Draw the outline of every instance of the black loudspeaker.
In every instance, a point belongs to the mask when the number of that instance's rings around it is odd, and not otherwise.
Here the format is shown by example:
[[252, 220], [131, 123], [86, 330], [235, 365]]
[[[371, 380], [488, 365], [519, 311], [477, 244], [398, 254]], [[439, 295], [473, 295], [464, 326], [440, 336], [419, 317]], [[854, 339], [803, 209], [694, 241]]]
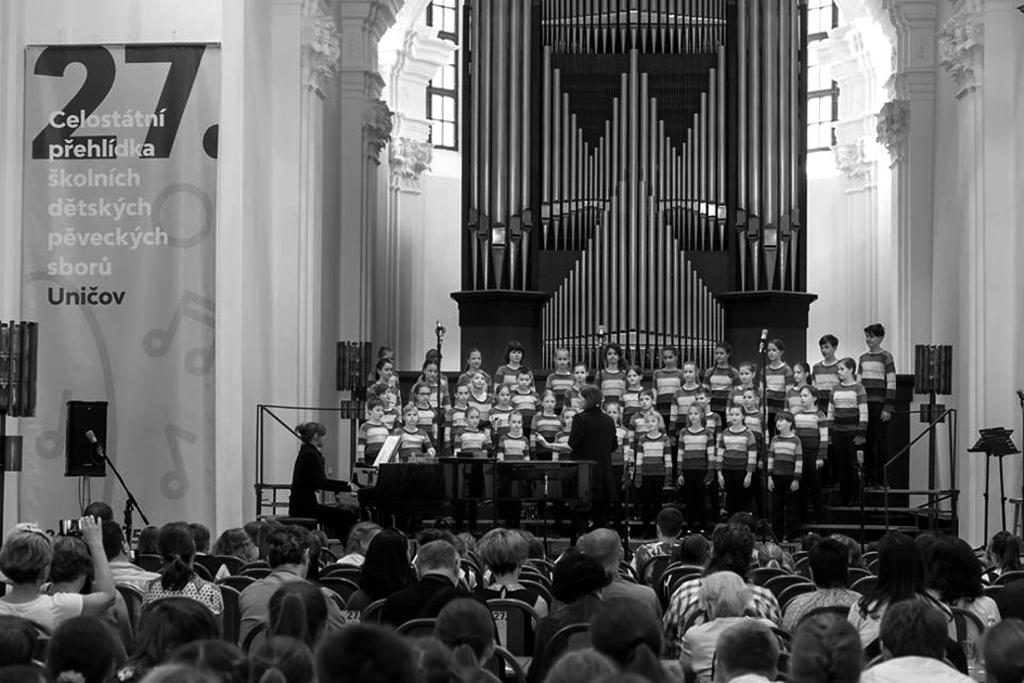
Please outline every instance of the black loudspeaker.
[[[85, 476], [102, 477], [106, 476], [105, 460], [98, 450], [106, 447], [107, 402], [68, 401], [67, 406], [66, 459], [65, 476]], [[86, 433], [92, 432], [97, 442], [93, 444]]]

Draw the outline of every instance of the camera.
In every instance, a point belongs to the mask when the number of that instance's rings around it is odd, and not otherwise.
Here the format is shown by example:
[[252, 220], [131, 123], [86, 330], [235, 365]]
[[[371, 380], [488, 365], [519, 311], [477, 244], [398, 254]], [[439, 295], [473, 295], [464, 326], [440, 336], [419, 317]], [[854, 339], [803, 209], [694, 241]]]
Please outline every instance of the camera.
[[59, 521], [59, 535], [64, 536], [76, 536], [81, 535], [81, 531], [79, 521], [78, 519], [64, 519]]

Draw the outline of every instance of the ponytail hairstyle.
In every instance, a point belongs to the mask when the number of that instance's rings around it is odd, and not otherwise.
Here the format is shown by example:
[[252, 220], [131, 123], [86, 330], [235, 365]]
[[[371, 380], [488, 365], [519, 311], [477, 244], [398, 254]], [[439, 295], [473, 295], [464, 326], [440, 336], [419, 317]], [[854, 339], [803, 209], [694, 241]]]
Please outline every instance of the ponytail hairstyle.
[[299, 424], [295, 427], [295, 431], [304, 444], [312, 444], [315, 437], [324, 437], [326, 434], [326, 429], [324, 425], [318, 422], [311, 421]]
[[273, 636], [287, 636], [301, 641], [312, 647], [323, 631], [327, 618], [327, 603], [321, 589], [306, 581], [288, 582], [278, 588], [270, 598], [268, 617], [268, 635]]
[[160, 570], [162, 589], [170, 591], [180, 591], [187, 585], [194, 575], [192, 564], [195, 553], [195, 546], [191, 529], [186, 522], [173, 522], [164, 525], [160, 530], [157, 541], [158, 548], [164, 563]]
[[863, 651], [859, 636], [855, 628], [844, 618], [834, 614], [821, 614], [810, 618], [801, 623], [794, 635], [788, 680], [798, 683], [857, 683], [863, 666]]
[[590, 625], [592, 648], [609, 657], [623, 669], [623, 673], [635, 673], [657, 683], [668, 681], [660, 659], [663, 647], [663, 635], [661, 623], [653, 611], [636, 609], [634, 601], [624, 598], [614, 598], [604, 603], [604, 609], [592, 618]]
[[495, 629], [492, 615], [487, 607], [475, 599], [461, 598], [451, 602], [442, 609], [435, 624], [434, 637], [452, 649], [454, 663], [457, 668], [464, 670], [478, 669], [483, 661], [490, 657], [495, 647]]
[[213, 674], [221, 683], [248, 683], [250, 679], [250, 671], [248, 659], [238, 646], [221, 639], [205, 639], [191, 642], [176, 649], [168, 659], [168, 663], [187, 664], [205, 673]]
[[1001, 571], [1018, 571], [1024, 568], [1021, 563], [1022, 545], [1021, 539], [1008, 531], [1002, 530], [992, 536], [987, 549], [988, 561]]
[[252, 683], [310, 683], [314, 677], [312, 652], [305, 642], [287, 636], [274, 636], [262, 642], [250, 656], [250, 671]]

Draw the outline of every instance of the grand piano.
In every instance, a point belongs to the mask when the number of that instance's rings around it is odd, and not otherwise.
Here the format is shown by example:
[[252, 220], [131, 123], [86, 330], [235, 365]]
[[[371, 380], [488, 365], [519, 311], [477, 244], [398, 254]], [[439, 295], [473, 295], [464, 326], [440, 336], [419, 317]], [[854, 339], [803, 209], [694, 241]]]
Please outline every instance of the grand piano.
[[590, 505], [594, 462], [582, 460], [538, 461], [502, 461], [455, 457], [448, 457], [429, 462], [385, 463], [377, 467], [355, 468], [352, 478], [363, 486], [357, 494], [363, 517], [385, 522], [410, 516], [437, 517], [450, 515], [455, 501], [493, 502], [497, 505], [506, 501], [560, 501], [574, 507]]

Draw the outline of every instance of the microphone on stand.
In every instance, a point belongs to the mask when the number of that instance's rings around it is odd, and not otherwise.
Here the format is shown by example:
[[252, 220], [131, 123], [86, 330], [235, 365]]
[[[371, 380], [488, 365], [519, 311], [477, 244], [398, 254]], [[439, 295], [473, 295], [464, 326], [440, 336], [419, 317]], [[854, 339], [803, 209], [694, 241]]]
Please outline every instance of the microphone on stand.
[[1019, 400], [1023, 403], [1024, 403], [1024, 389], [1018, 389], [1016, 390], [1016, 394]]
[[759, 352], [763, 354], [766, 350], [766, 346], [768, 337], [768, 329], [765, 328], [761, 330], [759, 345]]
[[85, 432], [85, 436], [89, 443], [94, 446], [95, 450], [100, 456], [102, 459], [106, 458], [103, 447], [99, 442], [93, 430], [88, 430]]
[[862, 469], [864, 464], [864, 452], [861, 448], [856, 451], [856, 461], [858, 469]]

